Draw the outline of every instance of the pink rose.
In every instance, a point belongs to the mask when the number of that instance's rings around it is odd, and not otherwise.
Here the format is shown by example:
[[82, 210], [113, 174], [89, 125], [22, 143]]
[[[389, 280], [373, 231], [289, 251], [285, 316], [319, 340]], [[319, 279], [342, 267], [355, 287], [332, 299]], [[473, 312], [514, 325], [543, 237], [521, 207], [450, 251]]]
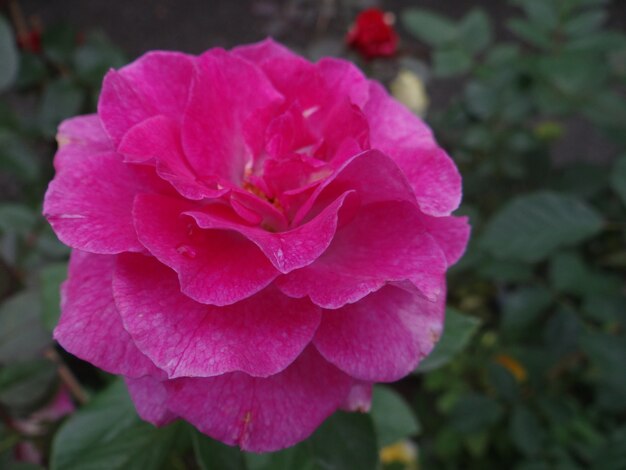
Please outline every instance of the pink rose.
[[412, 371], [440, 337], [444, 312], [446, 269], [462, 255], [470, 232], [466, 219], [449, 216], [461, 199], [461, 178], [452, 160], [438, 147], [428, 127], [347, 61], [328, 58], [312, 64], [271, 40], [230, 50], [212, 49], [197, 57], [176, 52], [151, 52], [118, 71], [111, 70], [104, 79], [97, 114], [73, 118], [60, 124], [55, 176], [45, 196], [44, 212], [60, 239], [74, 249], [62, 298], [62, 316], [54, 336], [66, 350], [111, 373], [123, 375], [141, 418], [160, 426], [180, 416], [214, 439], [252, 451], [273, 451], [302, 441], [338, 408], [367, 409], [372, 383], [395, 381]]

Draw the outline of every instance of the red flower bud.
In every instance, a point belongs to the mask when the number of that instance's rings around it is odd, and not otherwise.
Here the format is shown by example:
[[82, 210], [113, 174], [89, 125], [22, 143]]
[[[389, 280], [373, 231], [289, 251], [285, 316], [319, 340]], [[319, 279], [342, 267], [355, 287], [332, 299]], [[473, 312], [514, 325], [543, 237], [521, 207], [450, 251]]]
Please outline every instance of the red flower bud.
[[387, 57], [396, 54], [399, 38], [393, 26], [393, 17], [376, 8], [371, 8], [361, 12], [352, 26], [347, 35], [346, 40], [347, 44], [357, 50], [365, 57], [369, 59], [379, 57]]

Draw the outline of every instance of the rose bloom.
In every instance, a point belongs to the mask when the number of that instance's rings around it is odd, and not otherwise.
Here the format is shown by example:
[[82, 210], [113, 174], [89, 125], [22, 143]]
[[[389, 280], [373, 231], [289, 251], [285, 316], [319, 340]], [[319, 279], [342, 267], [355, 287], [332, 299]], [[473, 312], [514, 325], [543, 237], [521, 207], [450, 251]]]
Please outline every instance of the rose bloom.
[[386, 57], [393, 56], [397, 50], [399, 39], [391, 20], [391, 16], [376, 8], [371, 8], [363, 11], [357, 16], [356, 21], [352, 26], [346, 38], [346, 42], [352, 47], [356, 49], [366, 58]]
[[463, 253], [470, 232], [466, 219], [450, 216], [461, 200], [461, 179], [453, 162], [435, 142], [428, 127], [349, 62], [328, 58], [313, 64], [271, 40], [230, 50], [212, 49], [199, 56], [170, 52], [150, 52], [126, 67], [105, 76], [96, 114], [67, 119], [59, 128], [55, 176], [45, 196], [44, 213], [60, 239], [73, 248], [68, 279], [62, 289], [62, 317], [53, 335], [67, 351], [109, 372], [123, 376], [141, 418], [160, 426], [180, 416], [214, 439], [255, 452], [278, 450], [307, 438], [335, 409], [367, 410], [373, 383], [396, 381], [412, 371], [441, 335], [446, 291], [445, 272]]

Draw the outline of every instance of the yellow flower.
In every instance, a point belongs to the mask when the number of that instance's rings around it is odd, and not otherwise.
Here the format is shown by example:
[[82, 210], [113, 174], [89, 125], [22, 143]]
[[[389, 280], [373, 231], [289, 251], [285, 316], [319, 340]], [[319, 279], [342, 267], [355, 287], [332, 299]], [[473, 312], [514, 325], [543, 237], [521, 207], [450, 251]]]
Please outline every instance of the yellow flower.
[[411, 440], [403, 440], [383, 448], [379, 451], [380, 460], [383, 464], [388, 465], [394, 463], [404, 464], [406, 470], [417, 470], [417, 456], [418, 454], [416, 445]]
[[417, 115], [422, 116], [425, 114], [429, 104], [429, 99], [425, 89], [424, 83], [417, 74], [407, 69], [402, 69], [390, 85], [391, 91], [394, 97], [406, 106]]

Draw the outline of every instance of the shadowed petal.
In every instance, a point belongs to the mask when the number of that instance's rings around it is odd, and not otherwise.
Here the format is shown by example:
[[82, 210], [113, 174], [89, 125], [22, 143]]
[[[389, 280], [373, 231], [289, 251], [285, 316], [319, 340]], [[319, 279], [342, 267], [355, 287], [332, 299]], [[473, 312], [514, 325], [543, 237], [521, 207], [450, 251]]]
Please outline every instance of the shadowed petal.
[[237, 445], [246, 451], [259, 452], [275, 451], [292, 445], [306, 438], [332, 413], [342, 404], [350, 390], [353, 379], [324, 360], [314, 348], [310, 347], [290, 366], [282, 372], [267, 378], [255, 378], [240, 372], [236, 372], [212, 378], [184, 378], [168, 381], [166, 385], [168, 392], [170, 409], [193, 424], [202, 432], [229, 445]]
[[69, 277], [63, 286], [61, 307], [62, 313], [59, 323], [54, 331], [54, 337], [67, 351], [111, 373], [134, 377], [138, 377], [148, 374], [159, 376], [164, 373], [155, 367], [153, 363], [138, 350], [132, 341], [130, 336], [123, 327], [121, 319], [114, 303], [111, 284], [115, 256], [97, 255], [73, 250], [69, 266]]
[[322, 355], [329, 361], [351, 376], [367, 382], [390, 382], [400, 379], [413, 370], [421, 359], [429, 353], [442, 332], [445, 304], [445, 285], [442, 277], [442, 293], [436, 301], [432, 302], [425, 299], [417, 292], [393, 286], [387, 286], [363, 299], [357, 303], [345, 306], [341, 309], [323, 312], [322, 322], [314, 340], [314, 344]]

